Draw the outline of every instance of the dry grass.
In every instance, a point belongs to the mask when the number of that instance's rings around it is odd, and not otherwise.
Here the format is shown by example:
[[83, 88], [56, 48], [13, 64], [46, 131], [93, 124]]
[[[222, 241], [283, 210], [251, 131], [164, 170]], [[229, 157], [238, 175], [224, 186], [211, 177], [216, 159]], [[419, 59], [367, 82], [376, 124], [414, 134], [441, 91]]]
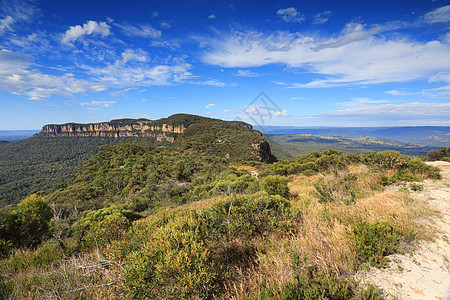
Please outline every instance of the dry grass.
[[[357, 270], [359, 264], [357, 250], [354, 245], [352, 221], [361, 220], [372, 222], [386, 221], [405, 232], [420, 239], [429, 239], [433, 234], [432, 230], [424, 223], [426, 217], [435, 214], [424, 201], [414, 200], [408, 192], [402, 191], [375, 191], [371, 188], [377, 179], [375, 174], [371, 174], [366, 166], [351, 166], [348, 171], [335, 175], [331, 174], [310, 176], [295, 176], [289, 185], [293, 209], [299, 212], [300, 219], [293, 234], [286, 236], [274, 235], [266, 240], [259, 252], [254, 265], [245, 269], [237, 267], [234, 271], [235, 280], [229, 282], [226, 287], [226, 298], [235, 299], [241, 299], [260, 298], [264, 288], [268, 286], [278, 287], [278, 296], [282, 295], [282, 287], [289, 283], [295, 282], [295, 272], [301, 272], [303, 268], [313, 267], [339, 276], [349, 276]], [[349, 206], [339, 201], [328, 203], [319, 203], [315, 197], [315, 190], [313, 183], [322, 178], [331, 178], [335, 176], [342, 176], [351, 173], [358, 174], [355, 184], [365, 196]], [[394, 174], [384, 174], [389, 177]]]
[[231, 165], [231, 166], [239, 171], [247, 171], [249, 172], [254, 171], [258, 168], [252, 166], [244, 165], [235, 164]]
[[10, 269], [5, 264], [6, 269], [1, 270], [6, 279], [5, 284], [12, 287], [11, 296], [15, 299], [78, 299], [82, 298], [89, 299], [124, 299], [125, 297], [122, 293], [120, 288], [121, 284], [120, 276], [121, 268], [120, 266], [104, 258], [97, 253], [91, 253], [80, 256], [73, 256], [67, 259], [58, 260], [49, 267], [45, 269], [30, 267], [23, 271], [15, 272]]

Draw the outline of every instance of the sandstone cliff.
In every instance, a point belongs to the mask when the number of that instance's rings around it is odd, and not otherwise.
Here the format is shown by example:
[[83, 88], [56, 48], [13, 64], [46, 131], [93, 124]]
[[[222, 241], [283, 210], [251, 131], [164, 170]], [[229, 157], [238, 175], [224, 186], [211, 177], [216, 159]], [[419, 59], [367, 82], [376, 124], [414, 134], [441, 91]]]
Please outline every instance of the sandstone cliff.
[[158, 141], [166, 140], [173, 143], [177, 135], [181, 134], [187, 128], [182, 125], [160, 124], [154, 121], [145, 119], [122, 119], [120, 120], [113, 120], [109, 122], [95, 123], [86, 124], [70, 123], [58, 125], [54, 124], [46, 125], [41, 130], [40, 135], [49, 137], [68, 136], [95, 137], [153, 137]]
[[268, 162], [271, 158], [270, 146], [259, 131], [254, 130], [250, 124], [238, 121], [227, 121], [186, 114], [177, 114], [166, 118], [157, 120], [139, 119], [120, 119], [107, 122], [84, 124], [74, 123], [45, 125], [38, 135], [45, 137], [108, 137], [112, 138], [131, 137], [147, 137], [154, 138], [156, 142], [166, 142], [173, 143], [181, 137], [180, 141], [173, 146], [197, 152], [234, 159], [257, 160]]

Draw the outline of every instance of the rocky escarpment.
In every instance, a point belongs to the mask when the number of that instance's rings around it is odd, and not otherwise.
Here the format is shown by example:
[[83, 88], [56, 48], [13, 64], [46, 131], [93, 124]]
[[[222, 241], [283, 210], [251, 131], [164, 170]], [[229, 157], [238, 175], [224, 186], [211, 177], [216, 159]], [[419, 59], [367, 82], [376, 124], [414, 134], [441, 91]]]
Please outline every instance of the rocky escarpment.
[[107, 122], [85, 124], [73, 123], [45, 125], [38, 135], [45, 137], [107, 137], [111, 138], [132, 137], [147, 137], [154, 138], [156, 142], [166, 142], [175, 143], [174, 147], [186, 150], [233, 159], [258, 160], [265, 162], [270, 161], [272, 157], [269, 145], [260, 132], [253, 129], [250, 124], [239, 121], [227, 121], [186, 114], [177, 114], [166, 118], [157, 120], [141, 119], [120, 119]]
[[74, 123], [70, 123], [58, 125], [54, 124], [46, 125], [41, 130], [40, 135], [50, 137], [68, 136], [72, 137], [76, 136], [81, 137], [111, 137], [115, 138], [120, 137], [152, 137], [159, 141], [165, 140], [173, 143], [177, 135], [183, 133], [186, 127], [182, 125], [163, 124], [147, 119], [119, 119], [108, 122], [84, 124]]

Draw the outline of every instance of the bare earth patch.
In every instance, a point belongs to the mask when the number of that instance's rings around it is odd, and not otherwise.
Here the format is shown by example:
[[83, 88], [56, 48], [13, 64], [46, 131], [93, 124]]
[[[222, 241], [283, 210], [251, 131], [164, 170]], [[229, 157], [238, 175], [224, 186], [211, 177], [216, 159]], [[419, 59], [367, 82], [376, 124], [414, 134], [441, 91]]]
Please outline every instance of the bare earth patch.
[[442, 180], [427, 180], [423, 182], [424, 190], [411, 193], [411, 196], [428, 202], [432, 209], [439, 212], [440, 217], [434, 217], [428, 220], [437, 232], [434, 241], [424, 241], [416, 245], [416, 249], [412, 255], [408, 254], [402, 255], [398, 254], [390, 256], [390, 268], [382, 269], [371, 268], [369, 272], [365, 272], [357, 276], [365, 281], [373, 283], [383, 290], [384, 298], [389, 299], [435, 299], [450, 300], [450, 179], [450, 163], [446, 162], [432, 162], [428, 164], [441, 168]]

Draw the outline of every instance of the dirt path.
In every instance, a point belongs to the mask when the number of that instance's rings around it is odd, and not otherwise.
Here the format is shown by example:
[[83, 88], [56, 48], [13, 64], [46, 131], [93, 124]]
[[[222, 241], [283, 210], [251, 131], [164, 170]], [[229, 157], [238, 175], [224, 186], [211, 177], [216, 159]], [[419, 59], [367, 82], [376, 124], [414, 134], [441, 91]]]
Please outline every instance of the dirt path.
[[385, 299], [435, 299], [450, 300], [450, 163], [446, 162], [433, 162], [428, 164], [440, 167], [443, 180], [427, 180], [423, 182], [424, 188], [422, 191], [413, 193], [414, 197], [426, 200], [433, 208], [441, 213], [442, 218], [433, 218], [431, 222], [437, 230], [436, 240], [433, 242], [421, 242], [416, 248], [414, 255], [401, 255], [397, 254], [390, 257], [391, 263], [389, 268], [381, 270], [379, 269], [372, 269], [363, 276], [366, 280], [373, 283], [381, 288], [384, 292]]

